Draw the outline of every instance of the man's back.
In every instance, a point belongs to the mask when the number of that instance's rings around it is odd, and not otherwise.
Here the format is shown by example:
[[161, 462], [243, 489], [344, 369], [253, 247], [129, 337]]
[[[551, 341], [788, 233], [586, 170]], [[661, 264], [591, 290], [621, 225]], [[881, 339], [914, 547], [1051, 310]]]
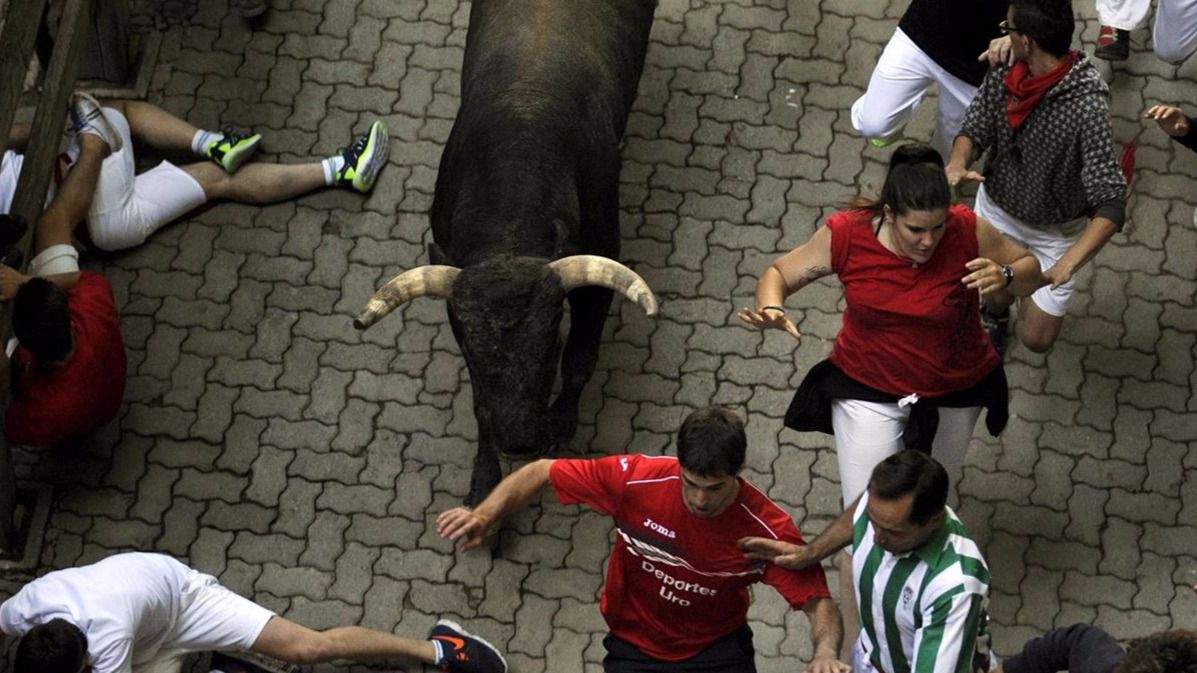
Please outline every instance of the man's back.
[[113, 556], [91, 565], [52, 572], [27, 585], [0, 607], [0, 630], [11, 636], [22, 635], [31, 628], [58, 618], [64, 619], [78, 627], [88, 637], [88, 661], [96, 673], [127, 671], [130, 664], [146, 662], [153, 657], [171, 632], [181, 608], [180, 597], [190, 569], [168, 557], [156, 554], [126, 553]]

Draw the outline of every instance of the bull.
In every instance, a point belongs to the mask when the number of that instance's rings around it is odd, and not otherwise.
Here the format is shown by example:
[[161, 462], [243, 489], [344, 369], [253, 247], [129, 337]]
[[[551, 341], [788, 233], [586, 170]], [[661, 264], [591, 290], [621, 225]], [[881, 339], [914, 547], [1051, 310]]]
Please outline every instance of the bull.
[[[639, 305], [650, 317], [657, 312], [656, 299], [644, 280], [615, 260], [619, 253], [619, 146], [642, 71], [656, 0], [473, 0], [461, 79], [461, 105], [440, 162], [430, 217], [434, 242], [428, 246], [432, 264], [404, 271], [374, 294], [353, 324], [363, 330], [405, 302], [421, 296], [447, 299], [449, 321], [470, 373], [479, 443], [466, 504], [478, 503], [502, 477], [498, 458], [531, 459], [569, 440], [577, 431], [579, 398], [595, 367], [604, 323], [615, 291]], [[562, 344], [561, 325], [566, 299], [570, 306], [569, 335]], [[560, 392], [550, 405], [560, 357]]]

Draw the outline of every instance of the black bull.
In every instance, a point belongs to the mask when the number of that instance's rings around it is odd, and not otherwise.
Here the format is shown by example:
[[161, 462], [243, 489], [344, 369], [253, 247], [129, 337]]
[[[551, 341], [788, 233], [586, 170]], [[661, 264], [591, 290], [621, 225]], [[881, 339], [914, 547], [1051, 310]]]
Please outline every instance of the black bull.
[[[474, 0], [463, 64], [461, 106], [441, 159], [431, 217], [434, 241], [429, 250], [433, 264], [404, 272], [376, 293], [354, 324], [363, 329], [405, 301], [423, 295], [447, 298], [451, 325], [470, 371], [479, 442], [467, 503], [476, 504], [501, 478], [498, 455], [530, 459], [571, 438], [576, 430], [580, 394], [595, 369], [600, 338], [615, 289], [653, 315], [657, 302], [643, 280], [615, 261], [619, 252], [619, 144], [641, 75], [656, 0]], [[565, 299], [570, 302], [570, 331], [562, 350], [560, 327]], [[561, 390], [550, 406], [560, 352]]]

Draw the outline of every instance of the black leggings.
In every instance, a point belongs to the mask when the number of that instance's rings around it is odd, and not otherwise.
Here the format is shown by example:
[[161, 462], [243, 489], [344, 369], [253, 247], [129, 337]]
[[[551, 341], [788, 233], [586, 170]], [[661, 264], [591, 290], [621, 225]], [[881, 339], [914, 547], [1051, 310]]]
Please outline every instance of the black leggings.
[[605, 673], [756, 673], [753, 633], [746, 623], [740, 629], [718, 640], [690, 659], [678, 662], [666, 662], [651, 658], [631, 643], [609, 634], [603, 641], [608, 653], [603, 663]]

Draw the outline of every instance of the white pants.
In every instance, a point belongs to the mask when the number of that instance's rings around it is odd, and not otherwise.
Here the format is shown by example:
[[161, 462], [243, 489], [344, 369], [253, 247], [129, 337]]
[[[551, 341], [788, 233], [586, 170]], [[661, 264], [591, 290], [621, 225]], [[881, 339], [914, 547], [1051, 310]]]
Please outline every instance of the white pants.
[[[1197, 0], [1159, 0], [1153, 32], [1154, 51], [1160, 60], [1177, 64], [1185, 60], [1197, 50]], [[1133, 30], [1144, 21], [1150, 9], [1150, 0], [1095, 0], [1100, 23], [1124, 30]]]
[[[974, 211], [978, 217], [986, 220], [1008, 238], [1029, 250], [1038, 260], [1044, 272], [1056, 264], [1059, 260], [1078, 240], [1088, 218], [1079, 218], [1050, 229], [1043, 229], [1029, 226], [1003, 210], [991, 200], [982, 183], [977, 192]], [[1057, 317], [1066, 315], [1067, 307], [1076, 285], [1076, 276], [1054, 290], [1049, 284], [1040, 288], [1031, 295], [1031, 300], [1047, 314]]]
[[274, 613], [220, 585], [216, 579], [209, 575], [192, 570], [183, 592], [179, 616], [173, 630], [159, 651], [148, 660], [133, 664], [133, 673], [179, 673], [187, 656], [196, 652], [231, 650], [247, 650], [251, 648]]
[[[832, 419], [844, 506], [848, 506], [866, 489], [874, 467], [884, 459], [904, 449], [902, 435], [910, 414], [910, 407], [901, 407], [895, 403], [882, 403], [843, 399], [832, 401]], [[949, 493], [954, 494], [961, 476], [966, 453], [981, 407], [940, 408], [938, 429], [932, 445], [932, 456], [943, 465], [948, 474], [950, 487]], [[954, 503], [956, 498], [950, 494], [949, 502]]]
[[104, 114], [123, 140], [122, 149], [109, 155], [102, 163], [95, 193], [87, 218], [88, 231], [93, 243], [102, 250], [113, 251], [140, 245], [153, 232], [206, 202], [207, 198], [199, 182], [181, 169], [166, 161], [140, 175], [136, 175], [132, 138], [127, 119], [116, 109], [104, 108]]
[[977, 88], [947, 72], [924, 52], [900, 29], [896, 29], [893, 36], [886, 46], [872, 74], [865, 94], [854, 102], [851, 108], [851, 120], [854, 128], [868, 138], [887, 138], [896, 134], [909, 122], [931, 85], [938, 83], [938, 107], [937, 124], [932, 143], [947, 159], [968, 107], [977, 94]]

